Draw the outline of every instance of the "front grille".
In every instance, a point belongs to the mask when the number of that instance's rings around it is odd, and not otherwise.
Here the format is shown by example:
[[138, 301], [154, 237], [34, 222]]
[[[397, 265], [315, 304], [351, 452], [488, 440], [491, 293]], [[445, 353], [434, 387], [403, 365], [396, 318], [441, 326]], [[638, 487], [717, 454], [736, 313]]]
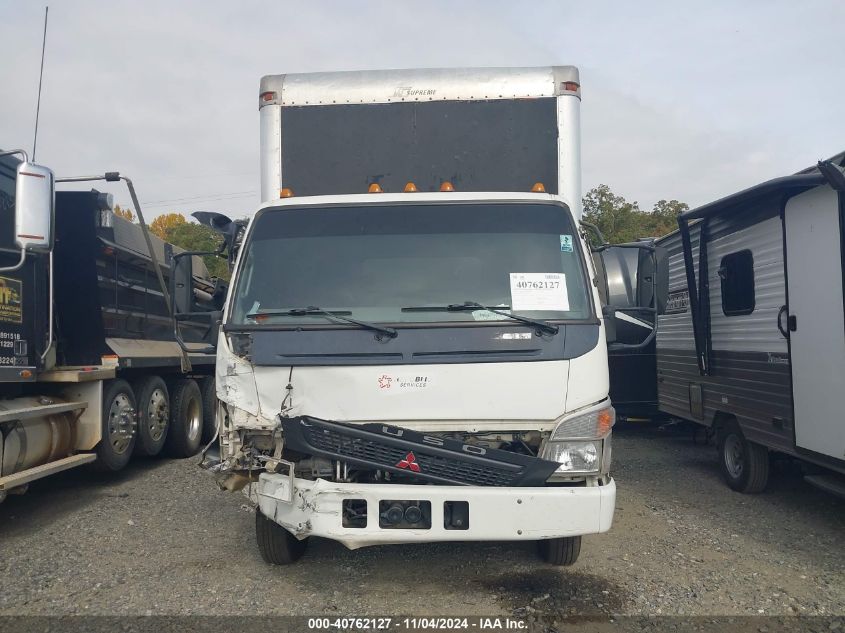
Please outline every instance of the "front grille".
[[[441, 455], [433, 455], [422, 452], [424, 448], [420, 447], [412, 449], [421, 474], [462, 484], [486, 486], [506, 486], [515, 485], [524, 472], [524, 468], [514, 465], [498, 465], [494, 462], [479, 463], [475, 460], [452, 458]], [[303, 429], [306, 442], [317, 450], [348, 459], [391, 467], [395, 466], [408, 455], [409, 449], [388, 444], [374, 439], [365, 439], [350, 436], [336, 430], [310, 426]], [[409, 475], [416, 474], [406, 470]]]
[[[342, 423], [305, 416], [281, 419], [286, 449], [303, 455], [314, 455], [347, 462], [354, 466], [369, 470], [382, 470], [425, 482], [456, 485], [489, 486], [543, 486], [560, 464], [541, 458], [500, 449], [484, 448], [465, 444], [456, 439], [439, 436], [429, 436], [419, 432], [379, 423], [363, 424]], [[398, 464], [407, 460], [406, 468], [400, 468]]]

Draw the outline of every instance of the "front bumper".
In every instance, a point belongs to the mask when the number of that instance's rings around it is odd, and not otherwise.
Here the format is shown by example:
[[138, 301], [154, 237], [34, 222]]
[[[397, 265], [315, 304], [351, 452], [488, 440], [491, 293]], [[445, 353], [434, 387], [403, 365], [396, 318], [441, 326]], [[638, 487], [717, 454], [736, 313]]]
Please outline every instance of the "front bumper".
[[[334, 483], [323, 480], [305, 480], [281, 474], [261, 473], [257, 484], [252, 485], [250, 494], [262, 513], [301, 539], [311, 536], [328, 538], [342, 543], [351, 550], [370, 545], [446, 541], [502, 541], [535, 540], [606, 532], [611, 526], [614, 514], [616, 487], [612, 478], [604, 485], [586, 487], [482, 487], [462, 486]], [[379, 502], [383, 500], [428, 500], [431, 504], [431, 529], [388, 529], [379, 527]], [[362, 499], [367, 501], [367, 527], [347, 528], [342, 526], [342, 503], [344, 499]], [[464, 501], [469, 503], [469, 528], [464, 530], [445, 529], [443, 503], [447, 502]]]

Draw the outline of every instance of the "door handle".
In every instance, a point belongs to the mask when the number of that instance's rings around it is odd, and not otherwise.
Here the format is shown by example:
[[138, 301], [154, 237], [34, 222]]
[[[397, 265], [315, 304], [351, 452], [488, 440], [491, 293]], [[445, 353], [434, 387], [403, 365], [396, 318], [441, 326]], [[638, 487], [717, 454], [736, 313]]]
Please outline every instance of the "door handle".
[[782, 317], [787, 314], [787, 305], [782, 305], [778, 313], [777, 320], [777, 325], [778, 329], [784, 338], [789, 338], [789, 332], [785, 328], [783, 324]]
[[788, 331], [793, 332], [797, 331], [797, 316], [795, 315], [790, 315], [787, 320], [788, 326]]

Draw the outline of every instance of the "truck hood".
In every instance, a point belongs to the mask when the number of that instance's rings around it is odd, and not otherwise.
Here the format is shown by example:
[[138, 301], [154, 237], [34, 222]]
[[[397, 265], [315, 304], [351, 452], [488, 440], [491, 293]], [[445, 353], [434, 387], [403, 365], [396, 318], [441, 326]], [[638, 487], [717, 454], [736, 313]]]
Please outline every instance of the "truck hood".
[[244, 361], [234, 358], [225, 368], [218, 363], [217, 389], [220, 400], [261, 419], [264, 424], [273, 421], [284, 405], [288, 416], [307, 415], [319, 418], [350, 423], [390, 422], [407, 428], [436, 431], [547, 430], [566, 410], [570, 364], [567, 360], [501, 363], [359, 366], [255, 367]]

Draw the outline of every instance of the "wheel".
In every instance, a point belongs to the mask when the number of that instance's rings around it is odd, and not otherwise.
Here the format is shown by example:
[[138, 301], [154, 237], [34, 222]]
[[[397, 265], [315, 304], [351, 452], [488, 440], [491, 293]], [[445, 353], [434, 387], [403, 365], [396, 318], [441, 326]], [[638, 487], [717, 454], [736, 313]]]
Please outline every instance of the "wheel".
[[764, 490], [767, 484], [769, 471], [769, 458], [768, 451], [764, 446], [747, 441], [738, 426], [733, 422], [720, 433], [718, 447], [720, 458], [720, 468], [724, 479], [729, 487], [736, 491], [746, 493], [758, 493]]
[[103, 386], [102, 411], [101, 421], [102, 429], [102, 437], [96, 448], [97, 459], [94, 465], [97, 469], [105, 471], [118, 471], [125, 467], [131, 457], [136, 440], [136, 402], [132, 388], [126, 381], [118, 379], [105, 382]]
[[199, 449], [202, 431], [202, 399], [199, 387], [194, 379], [178, 379], [170, 384], [170, 427], [165, 440], [165, 447], [169, 455], [176, 457], [189, 457], [197, 453]]
[[138, 411], [138, 430], [135, 451], [138, 455], [154, 456], [159, 454], [164, 446], [169, 426], [169, 396], [166, 384], [163, 379], [157, 376], [148, 376], [138, 380], [132, 385], [136, 395]]
[[200, 383], [201, 388], [203, 411], [202, 444], [205, 445], [209, 443], [215, 435], [217, 430], [216, 418], [217, 402], [214, 377], [204, 377]]
[[299, 540], [288, 531], [262, 514], [259, 508], [256, 508], [256, 535], [259, 552], [266, 563], [278, 565], [285, 565], [293, 563], [300, 559], [307, 547], [309, 539]]
[[545, 561], [553, 565], [564, 566], [569, 566], [575, 563], [579, 557], [581, 546], [581, 535], [576, 536], [547, 539], [538, 541], [538, 547], [541, 558]]

